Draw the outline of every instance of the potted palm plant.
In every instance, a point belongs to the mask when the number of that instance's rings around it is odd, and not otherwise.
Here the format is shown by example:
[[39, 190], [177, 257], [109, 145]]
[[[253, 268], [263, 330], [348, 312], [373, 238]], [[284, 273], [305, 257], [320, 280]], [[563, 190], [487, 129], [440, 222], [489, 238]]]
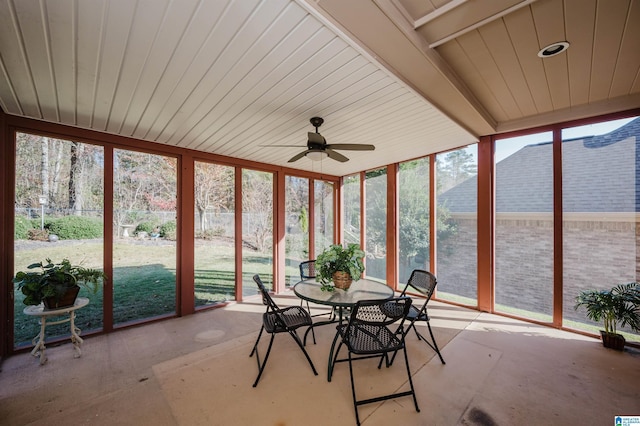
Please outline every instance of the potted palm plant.
[[[322, 290], [329, 291], [334, 291], [336, 287], [347, 290], [353, 280], [358, 281], [365, 269], [363, 259], [366, 253], [360, 249], [359, 245], [351, 243], [344, 247], [341, 245], [332, 245], [321, 253], [316, 259], [316, 279], [322, 284]], [[333, 286], [329, 283], [333, 282]]]
[[608, 348], [623, 350], [626, 342], [624, 337], [616, 332], [618, 324], [623, 327], [629, 325], [633, 331], [640, 331], [640, 285], [636, 282], [618, 285], [608, 290], [583, 290], [576, 298], [575, 310], [584, 305], [587, 312], [587, 318], [597, 322], [603, 321], [604, 329], [600, 331], [603, 345]]
[[69, 306], [73, 306], [81, 286], [93, 293], [97, 293], [99, 286], [106, 278], [102, 271], [71, 264], [67, 258], [58, 263], [53, 263], [50, 259], [46, 259], [46, 263], [40, 262], [31, 264], [27, 267], [28, 271], [21, 271], [16, 273], [13, 282], [18, 285], [18, 289], [26, 296], [22, 302], [26, 305], [38, 305], [43, 302], [45, 309], [57, 309]]

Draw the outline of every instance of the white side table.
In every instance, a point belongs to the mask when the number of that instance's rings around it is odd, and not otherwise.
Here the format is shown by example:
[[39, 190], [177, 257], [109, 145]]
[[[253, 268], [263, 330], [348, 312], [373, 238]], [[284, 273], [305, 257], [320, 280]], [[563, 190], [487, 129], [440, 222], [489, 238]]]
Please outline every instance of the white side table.
[[[77, 358], [81, 356], [81, 351], [80, 347], [84, 340], [80, 336], [81, 330], [75, 326], [75, 311], [89, 304], [89, 298], [78, 297], [73, 306], [57, 309], [48, 310], [41, 304], [37, 306], [28, 306], [22, 311], [27, 315], [39, 317], [41, 326], [40, 333], [32, 339], [32, 343], [35, 345], [31, 353], [34, 356], [40, 356], [40, 365], [45, 364], [47, 360], [45, 353], [46, 324], [55, 325], [69, 322], [70, 326], [71, 340], [74, 346], [76, 353], [73, 357]], [[57, 317], [64, 316], [68, 314], [68, 318], [47, 322], [47, 319]]]

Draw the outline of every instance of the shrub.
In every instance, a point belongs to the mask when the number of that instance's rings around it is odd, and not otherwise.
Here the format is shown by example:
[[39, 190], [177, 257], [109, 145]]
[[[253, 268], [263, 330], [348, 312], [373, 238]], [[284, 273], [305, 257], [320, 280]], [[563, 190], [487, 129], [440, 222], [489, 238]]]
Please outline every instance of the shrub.
[[198, 231], [195, 233], [195, 237], [199, 239], [207, 240], [211, 240], [215, 237], [214, 236], [211, 230], [207, 230], [203, 231]]
[[99, 238], [103, 236], [103, 224], [102, 219], [98, 218], [77, 216], [66, 216], [53, 220], [48, 226], [49, 233], [56, 234], [61, 239], [86, 239]]
[[22, 216], [16, 216], [15, 218], [14, 235], [14, 239], [19, 240], [23, 240], [29, 238], [29, 233], [28, 235], [29, 230], [33, 229], [33, 227], [30, 220]]
[[160, 227], [160, 236], [165, 239], [172, 240], [176, 240], [177, 234], [177, 224], [175, 220], [167, 222]]
[[212, 240], [216, 238], [217, 237], [223, 237], [225, 234], [225, 229], [222, 227], [216, 227], [216, 228], [203, 231], [198, 231], [196, 235], [197, 238], [200, 238], [206, 240]]
[[[41, 229], [42, 224], [40, 218], [31, 218], [33, 219], [28, 219], [29, 225], [29, 229]], [[52, 219], [46, 218], [44, 222], [44, 229], [48, 229], [48, 226], [52, 223]]]
[[148, 234], [146, 235], [151, 235], [158, 226], [156, 223], [146, 221], [138, 224], [135, 229], [134, 234], [138, 234], [141, 232], [145, 232]]

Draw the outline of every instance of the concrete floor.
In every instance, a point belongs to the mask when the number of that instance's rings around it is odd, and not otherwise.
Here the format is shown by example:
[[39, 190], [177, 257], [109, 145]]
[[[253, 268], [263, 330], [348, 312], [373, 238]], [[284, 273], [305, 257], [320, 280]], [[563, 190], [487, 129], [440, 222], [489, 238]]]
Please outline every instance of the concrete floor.
[[[318, 344], [306, 346], [319, 374], [314, 376], [300, 351], [287, 335], [277, 336], [272, 354], [258, 387], [251, 388], [257, 372], [256, 361], [248, 356], [259, 329], [263, 307], [259, 298], [249, 302], [85, 339], [81, 358], [74, 358], [71, 344], [47, 347], [48, 362], [42, 366], [28, 353], [15, 354], [4, 361], [0, 375], [0, 425], [296, 425], [355, 424], [347, 364], [337, 365], [332, 382], [326, 380], [328, 350], [335, 329], [329, 326], [316, 328]], [[434, 331], [447, 365], [442, 365], [431, 349], [409, 334], [407, 341], [412, 374], [421, 411], [417, 414], [410, 397], [360, 407], [362, 425], [614, 425], [614, 415], [640, 416], [640, 351], [627, 348], [623, 353], [604, 349], [599, 340], [432, 301], [430, 309]], [[407, 385], [402, 361], [382, 371], [362, 360], [355, 371], [358, 394], [377, 391], [390, 392]], [[298, 303], [295, 298], [277, 298], [280, 304]], [[268, 340], [263, 338], [260, 351], [264, 354]]]

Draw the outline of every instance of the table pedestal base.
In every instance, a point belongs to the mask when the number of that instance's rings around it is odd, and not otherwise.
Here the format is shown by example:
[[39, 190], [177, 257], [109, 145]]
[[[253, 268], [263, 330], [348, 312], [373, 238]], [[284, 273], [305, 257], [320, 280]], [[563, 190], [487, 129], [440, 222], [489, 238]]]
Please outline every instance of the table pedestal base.
[[33, 338], [32, 342], [34, 345], [31, 355], [40, 358], [40, 365], [43, 365], [48, 361], [45, 352], [46, 348], [45, 344], [46, 332], [46, 324], [53, 325], [61, 324], [69, 322], [70, 324], [71, 341], [75, 351], [74, 358], [78, 358], [82, 356], [81, 347], [83, 340], [80, 336], [81, 330], [75, 326], [75, 311], [68, 311], [69, 317], [61, 320], [47, 322], [47, 317], [43, 316], [40, 320], [40, 324], [41, 326], [39, 334]]

